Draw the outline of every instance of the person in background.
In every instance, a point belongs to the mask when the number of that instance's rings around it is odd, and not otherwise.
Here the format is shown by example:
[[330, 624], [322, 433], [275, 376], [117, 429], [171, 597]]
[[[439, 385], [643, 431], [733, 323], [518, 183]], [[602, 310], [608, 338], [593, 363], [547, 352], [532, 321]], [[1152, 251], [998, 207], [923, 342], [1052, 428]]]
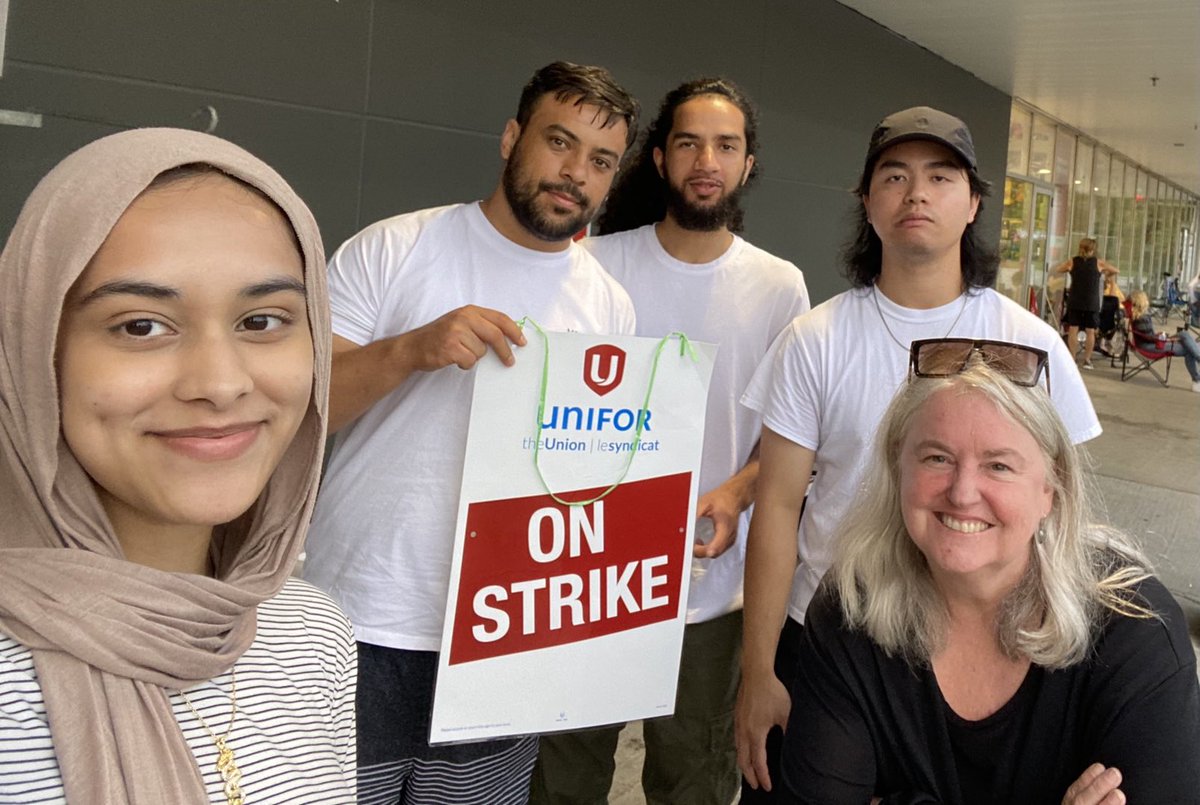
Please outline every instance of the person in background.
[[[695, 546], [675, 715], [644, 721], [645, 758], [641, 782], [648, 802], [728, 805], [739, 787], [732, 724], [740, 656], [742, 584], [746, 530], [758, 469], [756, 441], [762, 422], [736, 401], [779, 330], [810, 306], [802, 273], [793, 265], [743, 240], [741, 193], [758, 168], [757, 110], [742, 90], [724, 78], [702, 78], [684, 83], [667, 94], [644, 137], [636, 159], [618, 182], [597, 224], [601, 236], [582, 243], [630, 293], [636, 310], [639, 335], [661, 337], [678, 330], [690, 338], [719, 344], [709, 395], [699, 486], [697, 533], [706, 533]], [[606, 803], [615, 766], [613, 758], [622, 724], [608, 728], [543, 736], [530, 799], [536, 803]]]
[[1119, 273], [1116, 267], [1097, 257], [1095, 239], [1084, 238], [1080, 241], [1078, 255], [1054, 268], [1055, 273], [1070, 273], [1071, 281], [1067, 299], [1066, 322], [1068, 326], [1067, 339], [1068, 348], [1075, 354], [1078, 332], [1082, 328], [1085, 333], [1082, 368], [1090, 370], [1094, 367], [1091, 361], [1097, 329], [1100, 325], [1100, 313], [1102, 305], [1101, 291], [1104, 280]]
[[1188, 326], [1194, 328], [1200, 328], [1200, 267], [1198, 267], [1196, 273], [1189, 281], [1187, 286], [1188, 302]]
[[1122, 319], [1122, 306], [1125, 299], [1125, 295], [1120, 287], [1115, 274], [1105, 274], [1102, 301], [1099, 319], [1098, 335], [1100, 340], [1096, 349], [1104, 355], [1111, 357], [1113, 352], [1112, 339], [1118, 328]]
[[1187, 370], [1192, 381], [1192, 391], [1200, 394], [1200, 346], [1193, 335], [1186, 329], [1182, 329], [1173, 336], [1155, 331], [1148, 296], [1142, 291], [1134, 291], [1131, 296], [1131, 311], [1132, 315], [1131, 330], [1134, 337], [1151, 344], [1161, 343], [1163, 349], [1169, 349], [1175, 357], [1183, 356]]
[[321, 239], [308, 209], [278, 174], [243, 150], [208, 134], [149, 128], [107, 136], [70, 155], [42, 180], [25, 204], [0, 260], [0, 455], [0, 801], [30, 803], [355, 803], [355, 649], [348, 620], [322, 592], [291, 576], [316, 496], [325, 437], [330, 351], [328, 307]]
[[1184, 615], [1129, 536], [1093, 522], [1083, 464], [1045, 388], [1046, 353], [1017, 344], [953, 339], [912, 343], [913, 378], [892, 403], [881, 424], [866, 487], [872, 490], [839, 529], [834, 562], [807, 611], [783, 752], [783, 782], [793, 802], [832, 805], [867, 803], [1065, 803], [1069, 805], [1194, 802], [1200, 789], [1200, 688]]
[[504, 167], [494, 191], [485, 200], [413, 212], [376, 222], [343, 244], [329, 261], [334, 342], [331, 430], [337, 432], [313, 523], [304, 574], [346, 608], [359, 642], [358, 700], [360, 801], [496, 805], [525, 802], [537, 748], [537, 736], [431, 747], [429, 733], [471, 403], [472, 367], [490, 349], [507, 365], [515, 360], [512, 347], [526, 342], [512, 316], [527, 316], [548, 329], [588, 333], [633, 334], [636, 319], [628, 295], [572, 237], [588, 224], [606, 196], [636, 129], [637, 103], [604, 68], [556, 62], [539, 69], [522, 91], [515, 118], [506, 122], [499, 144]]
[[1116, 298], [1119, 304], [1124, 302], [1125, 296], [1116, 278], [1116, 272], [1106, 273], [1104, 277], [1103, 296], [1108, 297], [1110, 296]]

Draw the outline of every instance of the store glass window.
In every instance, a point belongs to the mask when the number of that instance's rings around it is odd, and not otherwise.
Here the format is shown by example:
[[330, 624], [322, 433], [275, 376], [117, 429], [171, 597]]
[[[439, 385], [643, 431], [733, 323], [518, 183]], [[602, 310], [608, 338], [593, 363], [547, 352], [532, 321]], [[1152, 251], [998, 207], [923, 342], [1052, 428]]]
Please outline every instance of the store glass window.
[[[1200, 272], [1200, 265], [1197, 261], [1197, 228], [1200, 224], [1198, 217], [1198, 205], [1196, 197], [1189, 196], [1183, 201], [1181, 236], [1181, 250], [1180, 261], [1184, 274], [1183, 278], [1185, 286]], [[1193, 292], [1200, 295], [1200, 287]]]
[[995, 289], [1002, 294], [1018, 301], [1024, 284], [1029, 236], [1028, 227], [1030, 219], [1033, 185], [1029, 182], [1007, 177], [1005, 181], [999, 250], [1000, 254], [1000, 266]]
[[1159, 280], [1170, 271], [1168, 259], [1171, 231], [1169, 195], [1170, 197], [1170, 186], [1161, 177], [1159, 181], [1158, 206], [1158, 214], [1156, 222], [1155, 262]]
[[1072, 171], [1074, 163], [1076, 138], [1069, 129], [1059, 127], [1055, 138], [1054, 161], [1052, 178], [1053, 184], [1067, 186], [1071, 184]]
[[1137, 183], [1135, 193], [1135, 208], [1136, 214], [1133, 252], [1130, 259], [1131, 265], [1128, 272], [1132, 288], [1144, 288], [1144, 260], [1147, 231], [1147, 221], [1149, 206], [1148, 190], [1149, 176], [1144, 171], [1138, 170]]
[[1082, 238], [1091, 236], [1091, 213], [1093, 145], [1079, 139], [1076, 149], [1074, 177], [1072, 181], [1071, 214], [1071, 232], [1070, 243], [1075, 244]]
[[1160, 180], [1158, 200], [1159, 208], [1156, 224], [1155, 259], [1157, 287], [1161, 295], [1162, 283], [1166, 275], [1172, 272], [1169, 260], [1170, 246], [1172, 238], [1172, 231], [1170, 195], [1171, 189], [1166, 182]]
[[1040, 115], [1034, 114], [1033, 119], [1029, 160], [1028, 175], [1042, 182], [1051, 183], [1054, 165], [1055, 127], [1053, 123]]
[[1122, 287], [1127, 287], [1130, 274], [1134, 270], [1133, 259], [1136, 237], [1137, 208], [1136, 201], [1136, 183], [1139, 172], [1134, 166], [1127, 164], [1121, 194], [1121, 204], [1122, 210], [1118, 250], [1108, 260], [1116, 264], [1121, 272], [1118, 280]]
[[1098, 246], [1103, 247], [1109, 220], [1108, 192], [1109, 188], [1109, 173], [1111, 157], [1110, 152], [1097, 148], [1095, 152], [1092, 180], [1093, 202], [1094, 213], [1090, 235], [1098, 240]]
[[1145, 291], [1152, 296], [1157, 293], [1157, 287], [1161, 273], [1156, 261], [1156, 244], [1160, 225], [1159, 220], [1159, 203], [1158, 199], [1159, 187], [1158, 179], [1152, 176], [1148, 180], [1147, 195], [1146, 230], [1144, 244], [1141, 280]]
[[1032, 123], [1032, 113], [1014, 103], [1011, 113], [1007, 172], [1028, 175], [1029, 154]]
[[1170, 275], [1178, 277], [1181, 267], [1179, 261], [1179, 257], [1181, 225], [1181, 194], [1178, 188], [1172, 187], [1169, 194], [1169, 203], [1171, 214], [1169, 233], [1169, 242], [1167, 246], [1166, 265]]
[[1105, 231], [1097, 233], [1098, 241], [1098, 252], [1100, 256], [1111, 262], [1115, 260], [1118, 253], [1120, 229], [1124, 207], [1122, 194], [1123, 188], [1124, 174], [1126, 169], [1125, 161], [1114, 155], [1111, 165], [1107, 192], [1109, 213], [1107, 227]]
[[1061, 263], [1073, 253], [1069, 241], [1069, 211], [1072, 188], [1072, 172], [1075, 148], [1075, 136], [1067, 129], [1059, 127], [1056, 134], [1052, 178], [1054, 189], [1054, 196], [1048, 246], [1049, 250], [1049, 264], [1053, 266]]

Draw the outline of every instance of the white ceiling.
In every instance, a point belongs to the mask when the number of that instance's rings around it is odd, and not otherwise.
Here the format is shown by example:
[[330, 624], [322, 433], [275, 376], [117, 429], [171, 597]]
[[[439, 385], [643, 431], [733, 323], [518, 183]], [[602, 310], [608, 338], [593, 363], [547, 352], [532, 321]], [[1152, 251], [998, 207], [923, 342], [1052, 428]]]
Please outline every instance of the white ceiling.
[[1005, 92], [1023, 100], [1194, 193], [1200, 194], [1200, 5], [1196, 0], [839, 0], [846, 5]]

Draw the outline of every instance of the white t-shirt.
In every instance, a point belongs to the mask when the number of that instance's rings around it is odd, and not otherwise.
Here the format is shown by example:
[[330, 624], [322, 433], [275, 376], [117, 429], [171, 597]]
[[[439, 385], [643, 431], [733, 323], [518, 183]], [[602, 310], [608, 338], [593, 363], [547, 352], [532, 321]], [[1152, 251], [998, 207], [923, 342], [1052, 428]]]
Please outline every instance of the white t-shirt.
[[[265, 805], [291, 805], [295, 803], [355, 803], [356, 775], [355, 701], [357, 653], [349, 622], [328, 597], [301, 580], [289, 579], [278, 595], [258, 606], [256, 639], [236, 663], [237, 713], [228, 737], [241, 775], [241, 788], [247, 802]], [[31, 652], [23, 645], [0, 633], [0, 803], [66, 803], [60, 768], [54, 749], [44, 701]], [[218, 751], [214, 742], [177, 691], [170, 694], [172, 711], [196, 760], [211, 803], [227, 803], [217, 766]], [[231, 675], [227, 673], [185, 691], [192, 704], [213, 730], [222, 736], [229, 724]], [[150, 769], [158, 760], [151, 754], [141, 760]]]
[[[855, 289], [840, 294], [797, 319], [782, 333], [772, 356], [762, 362], [741, 401], [762, 414], [765, 425], [786, 438], [816, 452], [815, 471], [798, 537], [799, 566], [793, 582], [789, 615], [800, 623], [819, 581], [831, 564], [831, 543], [839, 523], [864, 490], [860, 489], [872, 451], [876, 429], [897, 390], [907, 379], [909, 352], [903, 345], [922, 338], [963, 337], [1013, 341], [1048, 351], [1051, 395], [1073, 441], [1079, 443], [1098, 436], [1101, 429], [1082, 379], [1060, 335], [1050, 326], [992, 289], [977, 290], [944, 306], [926, 310], [903, 308], [878, 293], [878, 311], [873, 289]], [[881, 311], [896, 340], [883, 327]]]
[[[416, 373], [337, 434], [308, 538], [304, 576], [331, 594], [349, 616], [359, 641], [400, 649], [434, 651], [440, 647], [474, 375], [451, 366], [435, 372]], [[377, 222], [346, 242], [330, 259], [329, 276], [334, 333], [360, 345], [414, 330], [467, 303], [497, 309], [518, 320], [527, 315], [548, 330], [632, 335], [636, 323], [629, 295], [576, 243], [564, 251], [548, 253], [523, 248], [498, 233], [475, 202], [414, 212]], [[517, 349], [517, 360], [530, 360]]]
[[[722, 256], [707, 264], [690, 264], [675, 259], [660, 245], [653, 224], [635, 230], [584, 240], [584, 244], [631, 295], [637, 314], [637, 335], [660, 337], [677, 330], [691, 339], [719, 344], [709, 391], [699, 486], [701, 495], [718, 486], [743, 467], [759, 437], [762, 422], [757, 413], [737, 404], [737, 400], [780, 330], [796, 316], [808, 310], [809, 300], [802, 273], [796, 266], [756, 247], [737, 236]], [[736, 544], [716, 559], [693, 559], [687, 618], [689, 623], [703, 622], [741, 608], [746, 531], [750, 517], [747, 511], [740, 520]]]

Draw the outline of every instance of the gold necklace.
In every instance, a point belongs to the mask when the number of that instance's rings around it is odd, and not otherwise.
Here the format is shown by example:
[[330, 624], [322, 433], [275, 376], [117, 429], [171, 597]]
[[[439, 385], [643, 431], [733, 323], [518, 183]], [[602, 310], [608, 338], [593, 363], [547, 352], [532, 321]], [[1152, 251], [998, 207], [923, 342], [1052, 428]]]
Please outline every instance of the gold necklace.
[[186, 694], [182, 690], [178, 691], [187, 706], [213, 741], [219, 752], [216, 766], [224, 785], [224, 792], [227, 799], [227, 805], [244, 805], [244, 800], [240, 788], [241, 773], [236, 764], [233, 750], [227, 744], [237, 712], [236, 691], [236, 670], [231, 667], [231, 689], [230, 696], [232, 708], [229, 723], [223, 736], [218, 737], [194, 706]]

